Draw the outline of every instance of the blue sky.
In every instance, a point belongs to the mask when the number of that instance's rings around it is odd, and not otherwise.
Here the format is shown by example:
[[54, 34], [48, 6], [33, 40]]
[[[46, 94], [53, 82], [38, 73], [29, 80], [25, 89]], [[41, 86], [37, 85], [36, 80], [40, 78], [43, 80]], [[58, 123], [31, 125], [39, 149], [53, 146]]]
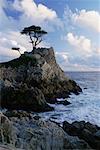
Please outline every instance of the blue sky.
[[29, 41], [28, 37], [20, 35], [20, 31], [26, 26], [29, 26], [33, 24], [39, 25], [48, 32], [48, 36], [44, 37], [44, 41], [39, 45], [42, 47], [54, 47], [56, 57], [57, 61], [60, 65], [65, 71], [100, 71], [99, 61], [100, 57], [100, 19], [100, 15], [99, 6], [100, 8], [99, 0], [0, 0], [0, 40], [1, 38], [0, 45], [0, 61], [7, 61], [20, 56], [17, 52], [11, 51], [11, 46], [20, 46], [22, 54], [26, 50], [30, 52], [32, 48], [28, 41]]

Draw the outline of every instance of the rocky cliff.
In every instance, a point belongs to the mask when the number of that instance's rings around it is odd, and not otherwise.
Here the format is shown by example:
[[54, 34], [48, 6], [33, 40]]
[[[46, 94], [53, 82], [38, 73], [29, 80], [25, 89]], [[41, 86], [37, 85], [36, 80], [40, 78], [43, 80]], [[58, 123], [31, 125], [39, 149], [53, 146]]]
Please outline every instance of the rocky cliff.
[[26, 52], [19, 57], [19, 58], [3, 63], [0, 64], [0, 81], [1, 97], [0, 95], [1, 101], [1, 106], [2, 108], [15, 109], [23, 109], [37, 111], [46, 111], [53, 110], [53, 108], [49, 106], [50, 105], [46, 102], [52, 103], [56, 103], [56, 98], [66, 98], [72, 92], [76, 94], [77, 94], [82, 91], [80, 87], [76, 84], [76, 82], [67, 78], [62, 70], [56, 62], [55, 56], [53, 48], [38, 48], [31, 52]]
[[[9, 150], [63, 150], [74, 149], [72, 150], [79, 149], [91, 149], [89, 145], [84, 141], [78, 138], [79, 137], [70, 136], [66, 133], [63, 130], [63, 129], [54, 123], [50, 121], [44, 121], [40, 118], [37, 117], [39, 116], [33, 116], [30, 114], [26, 112], [21, 112], [13, 111], [12, 113], [10, 112], [6, 114], [7, 116], [3, 115], [4, 114], [0, 114], [0, 118], [1, 122], [0, 127], [0, 150], [6, 147]], [[8, 117], [6, 117], [9, 116], [9, 120]]]
[[14, 110], [12, 111], [5, 111], [4, 113], [0, 113], [0, 150], [80, 150], [100, 150], [100, 127], [97, 126], [90, 123], [89, 122], [81, 121], [80, 122], [76, 121], [71, 124], [66, 121], [63, 122], [63, 127], [49, 120], [45, 121], [39, 116], [34, 113], [29, 113], [25, 111], [18, 110]]

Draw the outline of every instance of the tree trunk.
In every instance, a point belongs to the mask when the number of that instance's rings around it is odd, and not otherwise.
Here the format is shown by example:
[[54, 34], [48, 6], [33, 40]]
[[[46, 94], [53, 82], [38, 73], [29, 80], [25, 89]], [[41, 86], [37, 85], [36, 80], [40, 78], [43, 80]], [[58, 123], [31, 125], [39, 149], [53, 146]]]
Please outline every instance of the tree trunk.
[[34, 42], [32, 38], [30, 32], [29, 35], [32, 45], [34, 51], [34, 49], [35, 45], [34, 47]]

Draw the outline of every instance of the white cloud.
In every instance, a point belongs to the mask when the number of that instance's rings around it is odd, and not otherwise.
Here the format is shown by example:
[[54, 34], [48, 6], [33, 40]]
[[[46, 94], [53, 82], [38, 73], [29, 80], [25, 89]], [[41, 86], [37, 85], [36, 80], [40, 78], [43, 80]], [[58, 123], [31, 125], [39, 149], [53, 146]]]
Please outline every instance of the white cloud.
[[100, 48], [97, 48], [95, 52], [97, 55], [100, 55]]
[[56, 58], [58, 63], [64, 71], [100, 71], [100, 69], [97, 65], [97, 67], [95, 66], [87, 65], [87, 62], [83, 64], [81, 62], [79, 63], [77, 59], [76, 61], [75, 57], [73, 62], [71, 59], [71, 55], [69, 53], [65, 52], [56, 52]]
[[56, 11], [53, 10], [40, 3], [41, 4], [35, 5], [37, 4], [33, 1], [35, 0], [15, 0], [12, 6], [13, 6], [14, 9], [22, 13], [22, 15], [21, 15], [19, 20], [22, 26], [23, 22], [26, 26], [28, 23], [32, 24], [30, 23], [38, 24], [38, 25], [43, 23], [44, 25], [44, 21], [46, 24], [47, 22], [51, 22], [57, 25], [56, 21], [59, 22], [60, 25], [60, 21], [57, 15]]
[[93, 67], [86, 65], [80, 64], [74, 63], [76, 64], [71, 64], [70, 68], [72, 68], [72, 70], [77, 71], [88, 71], [86, 72], [91, 71], [100, 71], [100, 68]]
[[62, 57], [64, 60], [65, 61], [68, 63], [69, 62], [68, 58], [69, 60], [68, 56], [69, 58], [69, 54], [66, 52], [55, 52], [56, 57]]
[[86, 56], [90, 56], [92, 52], [92, 45], [91, 40], [83, 36], [79, 36], [75, 35], [72, 33], [68, 33], [66, 37], [65, 35], [65, 40], [67, 40], [70, 45], [74, 47], [73, 48], [81, 54]]
[[[62, 19], [59, 18], [55, 10], [51, 9], [44, 5], [40, 3], [41, 4], [36, 4], [36, 1], [32, 0], [16, 0], [12, 1], [4, 0], [0, 0], [0, 31], [1, 29], [0, 38], [0, 54], [4, 59], [5, 60], [12, 59], [19, 56], [19, 53], [15, 51], [11, 51], [11, 47], [16, 46], [20, 47], [22, 53], [26, 50], [27, 50], [31, 51], [32, 49], [31, 45], [29, 42], [29, 38], [20, 34], [19, 31], [20, 31], [26, 26], [34, 24], [36, 25], [40, 25], [44, 30], [48, 31], [52, 31], [56, 29], [59, 34], [60, 30], [58, 32], [57, 27], [61, 27], [64, 25], [62, 32], [66, 33], [65, 32], [65, 31], [69, 32], [64, 39], [68, 41], [71, 46], [73, 46], [72, 51], [70, 51], [70, 55], [66, 52], [56, 52], [56, 57], [61, 66], [64, 70], [74, 70], [78, 68], [87, 68], [84, 66], [80, 64], [82, 63], [77, 61], [76, 63], [75, 57], [74, 59], [73, 63], [71, 59], [73, 53], [74, 54], [77, 53], [80, 58], [80, 59], [86, 57], [84, 56], [89, 56], [93, 55], [93, 57], [95, 52], [97, 56], [100, 52], [98, 46], [97, 47], [97, 48], [93, 47], [92, 41], [89, 39], [83, 36], [78, 36], [73, 34], [73, 29], [75, 33], [76, 30], [77, 32], [75, 24], [78, 28], [78, 25], [82, 26], [89, 27], [89, 29], [93, 29], [98, 32], [99, 31], [98, 26], [100, 15], [98, 12], [94, 11], [90, 11], [82, 10], [78, 11], [78, 9], [74, 14], [68, 7]], [[16, 14], [20, 14], [14, 18], [14, 15], [10, 16], [7, 15], [8, 10], [13, 13], [13, 10]], [[40, 46], [44, 47], [45, 45], [48, 46], [49, 44], [45, 42], [42, 42]], [[5, 9], [7, 9], [7, 12], [5, 12]], [[0, 58], [2, 61], [3, 59]]]
[[[16, 51], [12, 51], [11, 48], [14, 47], [18, 47], [20, 48], [20, 52], [23, 53], [26, 51], [30, 51], [32, 50], [32, 46], [29, 42], [29, 38], [27, 36], [23, 35], [22, 36], [19, 32], [13, 31], [9, 31], [5, 33], [0, 32], [0, 56], [1, 54], [0, 59], [1, 59], [0, 62], [2, 59], [2, 57], [6, 56], [4, 57], [8, 59], [7, 60], [11, 59], [15, 58], [19, 56], [19, 53]], [[48, 47], [49, 44], [45, 43], [47, 42], [43, 42], [38, 46], [44, 47]], [[8, 58], [9, 56], [9, 59]]]
[[98, 11], [90, 10], [92, 11], [87, 11], [85, 9], [78, 11], [77, 9], [77, 12], [72, 14], [72, 19], [74, 22], [75, 23], [78, 25], [84, 26], [94, 30], [94, 31], [99, 32], [100, 32], [100, 13]]
[[[63, 59], [61, 67], [62, 66], [66, 71], [66, 67], [69, 70], [88, 70], [92, 71], [94, 70], [98, 70], [100, 71], [99, 67], [100, 63], [99, 64], [100, 58], [100, 46], [99, 42], [100, 42], [99, 36], [100, 28], [100, 14], [98, 11], [92, 10], [91, 11], [87, 10], [80, 10], [80, 12], [77, 8], [75, 13], [68, 7], [65, 8], [63, 19], [64, 17], [64, 28], [68, 34], [66, 36], [62, 36], [61, 39], [67, 41], [67, 49], [69, 48], [70, 53], [69, 60], [70, 63], [68, 64], [65, 63]], [[79, 34], [80, 32], [80, 36]], [[72, 57], [73, 55], [73, 59]], [[67, 27], [69, 28], [66, 28]]]
[[[0, 59], [2, 60], [1, 56], [2, 58], [4, 55], [6, 59], [6, 55], [8, 60], [8, 56], [10, 59], [13, 58], [17, 57], [20, 55], [15, 51], [11, 52], [11, 47], [16, 46], [16, 47], [20, 47], [22, 53], [27, 50], [27, 51], [31, 51], [32, 49], [32, 47], [30, 43], [29, 42], [29, 38], [25, 36], [20, 34], [19, 32], [23, 27], [34, 24], [39, 25], [46, 28], [46, 30], [53, 30], [54, 26], [59, 26], [60, 24], [60, 20], [57, 15], [56, 11], [52, 10], [45, 6], [46, 5], [40, 4], [36, 5], [36, 3], [32, 0], [14, 0], [14, 2], [12, 2], [5, 0], [0, 0], [0, 31], [1, 29], [0, 36]], [[5, 11], [5, 9], [7, 9], [13, 12], [13, 11], [18, 13], [19, 11], [20, 13], [20, 15], [15, 18], [7, 15]], [[40, 43], [40, 46], [43, 47], [47, 46], [47, 48], [49, 44], [45, 42]]]
[[17, 32], [13, 32], [9, 31], [11, 32], [1, 33], [0, 34], [0, 62], [5, 55], [5, 59], [6, 57], [8, 61], [8, 57], [9, 59], [14, 58], [15, 58], [19, 56], [19, 53], [16, 51], [12, 51], [11, 48], [14, 47], [20, 47], [21, 50], [20, 50], [22, 54], [25, 50], [26, 51], [27, 46], [28, 42], [27, 41], [25, 37], [25, 39], [18, 35], [21, 35]]

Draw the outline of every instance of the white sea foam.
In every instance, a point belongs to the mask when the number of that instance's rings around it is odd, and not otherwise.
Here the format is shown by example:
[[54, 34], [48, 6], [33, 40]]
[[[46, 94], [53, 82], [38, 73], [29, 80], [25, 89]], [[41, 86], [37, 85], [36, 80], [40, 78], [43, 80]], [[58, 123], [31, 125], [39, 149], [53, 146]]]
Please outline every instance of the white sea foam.
[[[73, 94], [72, 96], [67, 100], [71, 102], [71, 104], [67, 106], [61, 105], [56, 105], [58, 104], [52, 105], [55, 109], [55, 111], [50, 112], [40, 113], [40, 116], [44, 117], [46, 119], [50, 119], [55, 121], [61, 123], [65, 120], [71, 123], [72, 122], [77, 120], [78, 121], [85, 120], [86, 122], [90, 121], [89, 122], [97, 125], [100, 126], [100, 84], [99, 75], [95, 73], [81, 73], [77, 76], [73, 75], [75, 79], [80, 85], [83, 89], [84, 92], [77, 96]], [[59, 99], [59, 101], [63, 100], [64, 99]], [[77, 79], [75, 78], [76, 76], [77, 78]], [[84, 88], [88, 88], [86, 89], [84, 89]]]

